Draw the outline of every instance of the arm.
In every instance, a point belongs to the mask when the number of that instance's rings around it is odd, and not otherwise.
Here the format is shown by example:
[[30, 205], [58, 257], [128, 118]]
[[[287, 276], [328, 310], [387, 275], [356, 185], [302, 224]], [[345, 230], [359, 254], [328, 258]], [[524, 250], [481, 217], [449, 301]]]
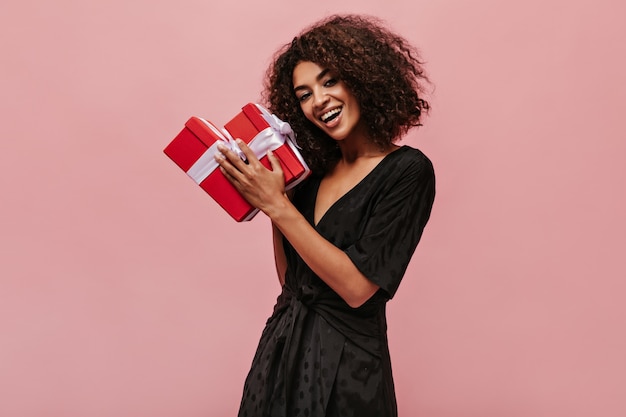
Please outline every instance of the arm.
[[288, 200], [284, 199], [283, 201], [276, 201], [263, 210], [272, 220], [276, 227], [280, 230], [309, 267], [350, 306], [354, 308], [358, 307], [367, 301], [377, 291], [379, 287], [362, 274], [345, 252], [336, 247], [319, 234]]
[[[225, 156], [217, 155], [216, 159], [223, 173], [246, 199], [251, 204], [263, 211], [271, 219], [276, 231], [274, 231], [274, 241], [276, 249], [276, 232], [282, 233], [310, 268], [349, 305], [355, 308], [363, 304], [378, 290], [378, 286], [364, 276], [345, 253], [322, 237], [297, 210], [284, 193], [284, 178], [280, 164], [274, 155], [269, 151], [268, 156], [272, 166], [272, 171], [266, 169], [243, 142], [237, 142], [250, 163], [245, 163], [231, 151], [223, 147], [219, 149]], [[281, 275], [284, 251], [275, 255], [279, 279], [284, 277], [284, 270]]]
[[285, 276], [287, 267], [287, 263], [282, 240], [283, 236], [277, 226], [272, 222], [272, 228], [273, 242], [275, 263], [279, 281], [282, 287], [285, 282]]

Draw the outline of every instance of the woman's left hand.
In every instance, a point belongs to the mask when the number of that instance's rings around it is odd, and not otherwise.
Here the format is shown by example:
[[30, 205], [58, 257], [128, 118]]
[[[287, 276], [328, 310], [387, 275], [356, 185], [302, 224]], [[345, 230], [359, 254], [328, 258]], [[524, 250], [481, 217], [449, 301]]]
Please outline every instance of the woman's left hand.
[[215, 160], [220, 164], [220, 169], [225, 176], [248, 202], [252, 205], [267, 213], [273, 204], [278, 202], [285, 194], [284, 174], [279, 161], [272, 152], [268, 151], [267, 156], [271, 165], [271, 171], [262, 165], [250, 148], [242, 141], [237, 139], [237, 144], [247, 159], [246, 163], [233, 151], [223, 145], [218, 145], [218, 149], [221, 153], [215, 154]]

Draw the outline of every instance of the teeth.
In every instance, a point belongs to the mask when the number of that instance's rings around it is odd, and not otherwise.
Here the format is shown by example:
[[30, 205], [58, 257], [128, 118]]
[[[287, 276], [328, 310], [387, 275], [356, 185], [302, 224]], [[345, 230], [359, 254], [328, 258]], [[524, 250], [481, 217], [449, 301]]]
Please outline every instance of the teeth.
[[338, 114], [341, 110], [341, 108], [338, 108], [331, 110], [323, 114], [320, 119], [324, 122], [328, 121], [329, 119]]

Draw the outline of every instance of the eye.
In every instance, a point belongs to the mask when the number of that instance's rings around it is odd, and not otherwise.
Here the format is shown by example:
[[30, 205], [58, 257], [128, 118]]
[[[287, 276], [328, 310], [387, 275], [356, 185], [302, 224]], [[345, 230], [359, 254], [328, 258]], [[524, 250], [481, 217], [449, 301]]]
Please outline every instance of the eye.
[[335, 78], [328, 78], [324, 83], [324, 87], [331, 87], [337, 84], [338, 80]]
[[311, 96], [311, 94], [310, 92], [306, 92], [302, 94], [298, 96], [297, 95], [297, 99], [301, 102], [305, 101], [307, 99]]

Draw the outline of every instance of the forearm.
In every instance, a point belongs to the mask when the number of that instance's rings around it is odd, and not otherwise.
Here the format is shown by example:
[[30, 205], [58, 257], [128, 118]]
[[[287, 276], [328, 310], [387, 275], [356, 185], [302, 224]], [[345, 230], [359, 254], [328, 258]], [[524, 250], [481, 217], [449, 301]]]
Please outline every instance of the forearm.
[[316, 274], [320, 278], [352, 307], [358, 307], [366, 301], [378, 290], [378, 286], [364, 276], [356, 267], [347, 254], [322, 237], [285, 197], [275, 204], [265, 212], [271, 219], [274, 226], [290, 243], [304, 261]]

